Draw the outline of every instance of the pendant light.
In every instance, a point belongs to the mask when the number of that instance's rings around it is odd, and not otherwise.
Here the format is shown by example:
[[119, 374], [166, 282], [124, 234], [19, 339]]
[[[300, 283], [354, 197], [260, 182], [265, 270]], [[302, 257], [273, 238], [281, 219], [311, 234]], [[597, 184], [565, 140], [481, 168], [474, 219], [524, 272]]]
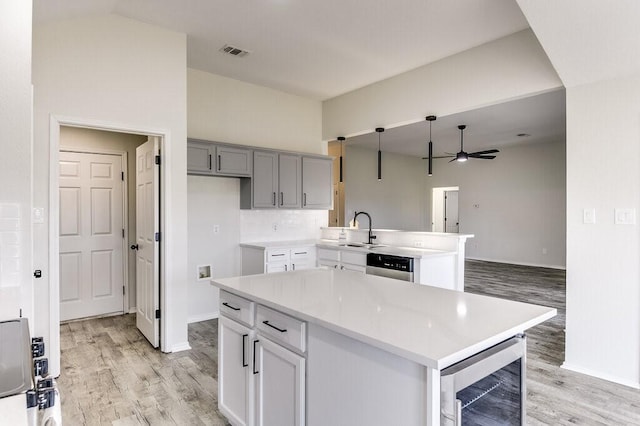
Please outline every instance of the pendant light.
[[341, 151], [339, 161], [339, 182], [342, 183], [343, 181], [343, 142], [345, 141], [345, 137], [341, 136], [340, 136], [336, 139], [341, 142], [340, 143], [340, 147]]
[[432, 122], [436, 120], [438, 118], [434, 115], [430, 115], [425, 118], [429, 123], [429, 132], [428, 155], [428, 176], [432, 176], [433, 147], [432, 139], [431, 134], [432, 136]]
[[381, 181], [382, 177], [381, 168], [381, 162], [382, 158], [381, 149], [381, 133], [385, 131], [385, 129], [380, 127], [375, 129], [375, 130], [378, 134], [379, 144], [378, 156], [377, 171], [378, 177], [378, 181]]

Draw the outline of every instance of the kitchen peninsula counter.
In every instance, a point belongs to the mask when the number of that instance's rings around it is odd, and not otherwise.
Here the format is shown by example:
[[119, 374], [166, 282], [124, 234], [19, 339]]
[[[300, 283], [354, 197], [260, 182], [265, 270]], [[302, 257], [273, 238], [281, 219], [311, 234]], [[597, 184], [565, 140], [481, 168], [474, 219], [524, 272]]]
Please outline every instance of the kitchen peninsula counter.
[[[356, 408], [343, 407], [341, 412], [326, 417], [326, 409], [358, 392], [358, 401], [374, 398], [386, 384], [377, 390], [375, 385], [357, 384], [367, 377], [385, 377], [397, 368], [403, 372], [385, 381], [398, 379], [402, 383], [397, 392], [420, 389], [410, 400], [417, 401], [424, 408], [404, 407], [394, 415], [402, 415], [403, 424], [439, 425], [440, 384], [439, 379], [441, 370], [510, 338], [554, 316], [556, 309], [427, 286], [421, 286], [396, 280], [346, 271], [323, 269], [308, 270], [238, 277], [212, 280], [212, 284], [222, 290], [307, 323], [306, 334], [308, 424], [314, 424], [315, 415], [326, 418], [349, 418], [359, 421], [366, 415]], [[368, 366], [361, 379], [356, 371], [364, 365]], [[348, 392], [341, 397], [332, 397], [332, 392]], [[359, 386], [357, 392], [348, 390]], [[332, 375], [337, 369], [342, 373]], [[403, 380], [412, 380], [410, 385]]]

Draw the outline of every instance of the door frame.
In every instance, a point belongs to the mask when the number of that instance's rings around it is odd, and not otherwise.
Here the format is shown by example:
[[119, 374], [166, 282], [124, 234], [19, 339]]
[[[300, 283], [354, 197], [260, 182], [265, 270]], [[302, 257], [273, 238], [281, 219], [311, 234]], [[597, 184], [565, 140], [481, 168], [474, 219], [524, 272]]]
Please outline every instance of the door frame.
[[[445, 228], [444, 217], [445, 212], [444, 211], [445, 208], [444, 203], [444, 195], [445, 191], [459, 191], [459, 186], [449, 186], [447, 187], [433, 187], [431, 190], [431, 232], [446, 232]], [[442, 231], [436, 231], [436, 229], [440, 227], [436, 223], [436, 218], [441, 219]]]
[[[123, 313], [130, 313], [130, 303], [129, 269], [128, 248], [129, 229], [128, 206], [128, 181], [129, 177], [127, 172], [124, 173], [125, 178], [122, 183], [123, 187], [122, 191], [123, 201], [122, 218], [123, 216], [123, 225], [125, 236], [122, 240], [122, 262], [123, 283], [126, 293], [123, 297]], [[114, 150], [103, 148], [84, 148], [60, 146], [58, 151], [71, 152], [86, 154], [111, 155], [119, 156], [122, 166], [123, 171], [127, 170], [128, 160], [128, 154], [126, 151]], [[58, 239], [58, 254], [59, 252], [59, 237]], [[58, 215], [60, 215], [59, 205], [58, 207]]]
[[[65, 126], [159, 137], [159, 149], [164, 160], [163, 165], [171, 164], [170, 150], [165, 149], [165, 142], [171, 138], [168, 130], [153, 128], [126, 123], [117, 123], [74, 117], [58, 116], [51, 114], [49, 122], [49, 263], [49, 331], [50, 335], [49, 350], [50, 365], [60, 366], [60, 311], [59, 300], [60, 296], [59, 269], [59, 169], [60, 127]], [[160, 308], [166, 318], [170, 317], [171, 305], [166, 303], [166, 289], [167, 263], [165, 258], [167, 238], [163, 237], [159, 243], [160, 253], [160, 267], [159, 271], [160, 287]], [[171, 172], [169, 167], [165, 167], [160, 176], [160, 235], [167, 236], [164, 219], [167, 209], [165, 191], [171, 179]], [[167, 345], [167, 339], [169, 327], [167, 320], [160, 323], [160, 333], [161, 351], [166, 352], [171, 350]]]

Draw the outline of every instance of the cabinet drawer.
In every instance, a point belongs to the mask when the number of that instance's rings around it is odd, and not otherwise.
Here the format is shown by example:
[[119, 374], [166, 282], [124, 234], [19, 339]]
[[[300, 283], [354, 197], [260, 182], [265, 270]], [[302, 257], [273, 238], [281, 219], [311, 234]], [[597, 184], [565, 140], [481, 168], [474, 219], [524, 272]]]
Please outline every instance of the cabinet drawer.
[[269, 337], [273, 340], [283, 344], [298, 351], [302, 352], [306, 352], [306, 323], [300, 320], [260, 305], [258, 305], [256, 314], [257, 320], [256, 322], [259, 332]]
[[285, 262], [289, 260], [289, 249], [268, 249], [266, 255], [266, 263], [275, 262]]
[[341, 259], [342, 263], [348, 263], [362, 266], [366, 266], [366, 253], [359, 252], [343, 251], [341, 254]]
[[318, 259], [323, 259], [328, 260], [339, 261], [340, 259], [340, 251], [336, 250], [319, 248], [317, 252], [318, 256]]
[[221, 314], [245, 324], [251, 327], [255, 324], [254, 318], [255, 320], [254, 312], [256, 303], [222, 290], [220, 292], [220, 310]]
[[290, 256], [291, 260], [298, 260], [307, 259], [315, 257], [315, 247], [302, 247], [300, 248], [292, 248], [290, 251]]

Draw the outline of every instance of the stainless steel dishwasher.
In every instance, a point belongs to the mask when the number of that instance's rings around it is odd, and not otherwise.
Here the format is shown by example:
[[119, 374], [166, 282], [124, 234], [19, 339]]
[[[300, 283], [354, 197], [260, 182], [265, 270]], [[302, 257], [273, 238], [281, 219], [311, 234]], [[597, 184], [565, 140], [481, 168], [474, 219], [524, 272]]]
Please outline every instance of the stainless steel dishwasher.
[[414, 259], [410, 257], [373, 253], [367, 253], [366, 274], [381, 276], [405, 281], [414, 282]]

